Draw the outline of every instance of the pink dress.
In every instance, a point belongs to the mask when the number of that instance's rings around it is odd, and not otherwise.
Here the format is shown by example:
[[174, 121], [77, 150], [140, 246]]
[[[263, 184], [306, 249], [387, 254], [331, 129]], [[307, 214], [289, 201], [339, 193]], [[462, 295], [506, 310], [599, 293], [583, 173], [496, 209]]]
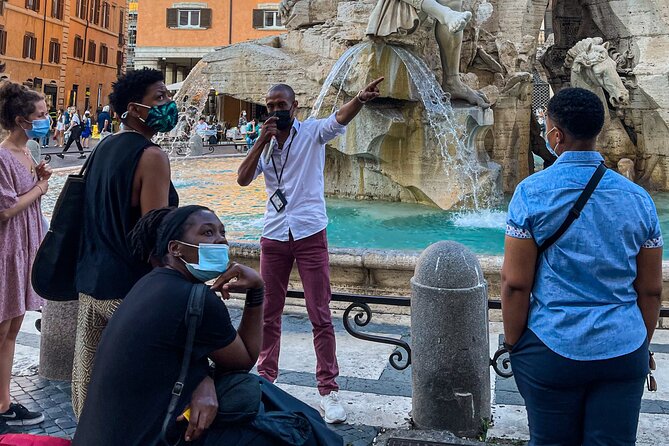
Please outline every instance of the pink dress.
[[[7, 221], [0, 223], [0, 321], [5, 321], [23, 315], [27, 311], [38, 310], [44, 301], [36, 294], [32, 288], [30, 279], [32, 263], [44, 235], [43, 221], [39, 199], [25, 210]], [[11, 208], [18, 203], [19, 196], [25, 194], [34, 187], [37, 181], [29, 171], [6, 149], [0, 147], [0, 211]]]

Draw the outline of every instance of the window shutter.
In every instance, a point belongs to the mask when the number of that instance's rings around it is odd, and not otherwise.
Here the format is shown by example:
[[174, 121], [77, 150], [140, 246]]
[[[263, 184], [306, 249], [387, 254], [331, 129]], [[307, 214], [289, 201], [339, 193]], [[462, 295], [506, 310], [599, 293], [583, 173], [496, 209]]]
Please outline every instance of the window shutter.
[[253, 28], [259, 29], [260, 28], [264, 28], [264, 10], [257, 9], [253, 9]]
[[178, 27], [178, 9], [171, 8], [167, 8], [167, 21], [166, 26], [169, 28], [174, 28]]
[[25, 35], [24, 37], [23, 48], [23, 52], [22, 56], [23, 58], [27, 58], [29, 54], [28, 55], [29, 49], [28, 42], [29, 36]]
[[211, 28], [212, 24], [212, 9], [202, 9], [201, 12], [200, 22], [200, 26], [203, 28]]
[[32, 44], [31, 47], [31, 56], [30, 54], [31, 59], [35, 60], [36, 58], [36, 54], [37, 38], [35, 37], [31, 37]]

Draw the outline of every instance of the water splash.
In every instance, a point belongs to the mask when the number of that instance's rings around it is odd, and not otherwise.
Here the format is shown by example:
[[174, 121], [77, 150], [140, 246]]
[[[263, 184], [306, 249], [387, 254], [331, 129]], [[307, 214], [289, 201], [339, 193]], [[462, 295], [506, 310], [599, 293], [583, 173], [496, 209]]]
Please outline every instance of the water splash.
[[466, 211], [453, 213], [451, 217], [452, 224], [457, 227], [468, 228], [495, 229], [503, 230], [506, 224], [507, 214], [504, 210], [488, 209], [482, 209], [477, 211]]
[[171, 131], [167, 133], [159, 133], [154, 138], [154, 142], [157, 144], [171, 156], [182, 155], [190, 156], [192, 147], [191, 138], [195, 134], [194, 128], [205, 107], [210, 90], [212, 86], [204, 72], [208, 62], [201, 60], [195, 66], [184, 81], [182, 86], [173, 98], [179, 108], [179, 118], [176, 127]]
[[337, 61], [328, 75], [321, 89], [318, 97], [314, 105], [310, 116], [316, 118], [319, 114], [325, 98], [336, 80], [339, 86], [333, 105], [332, 113], [335, 108], [345, 84], [345, 82], [354, 64], [353, 63], [361, 52], [371, 46], [371, 42], [363, 42], [348, 48]]

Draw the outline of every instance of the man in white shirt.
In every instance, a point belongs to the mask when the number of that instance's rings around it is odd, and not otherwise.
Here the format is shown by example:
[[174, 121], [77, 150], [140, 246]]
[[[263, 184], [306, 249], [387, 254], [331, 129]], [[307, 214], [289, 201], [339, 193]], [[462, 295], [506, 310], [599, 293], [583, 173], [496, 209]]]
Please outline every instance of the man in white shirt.
[[[281, 329], [281, 318], [293, 262], [297, 263], [304, 290], [307, 310], [313, 328], [315, 352], [317, 360], [316, 375], [326, 422], [333, 423], [346, 421], [346, 413], [338, 398], [336, 344], [329, 304], [331, 297], [326, 229], [328, 223], [324, 195], [325, 143], [345, 133], [345, 127], [359, 112], [365, 103], [378, 97], [381, 78], [371, 83], [338, 111], [326, 119], [311, 119], [301, 122], [295, 118], [298, 106], [293, 89], [285, 84], [276, 85], [269, 90], [265, 104], [271, 116], [263, 125], [259, 137], [238, 170], [238, 184], [246, 187], [263, 172], [268, 196], [261, 247], [261, 274], [265, 284], [265, 297], [263, 343], [258, 363], [258, 373], [273, 383], [277, 379]], [[268, 156], [262, 156], [268, 143]]]

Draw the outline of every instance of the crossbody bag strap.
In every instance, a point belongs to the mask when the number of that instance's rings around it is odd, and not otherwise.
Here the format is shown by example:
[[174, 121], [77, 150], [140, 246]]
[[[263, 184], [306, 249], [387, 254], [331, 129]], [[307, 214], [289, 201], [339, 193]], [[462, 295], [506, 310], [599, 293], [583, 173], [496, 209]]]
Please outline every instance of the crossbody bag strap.
[[190, 363], [195, 336], [202, 319], [204, 304], [207, 290], [207, 286], [203, 284], [194, 284], [191, 290], [186, 314], [187, 332], [183, 359], [179, 376], [172, 389], [172, 394], [168, 408], [161, 431], [161, 439], [165, 445], [172, 446], [167, 439], [167, 432], [169, 425], [173, 418], [179, 400], [182, 394]]
[[580, 215], [585, 205], [601, 180], [607, 169], [603, 161], [597, 168], [577, 200], [570, 210], [566, 218], [558, 230], [541, 244], [538, 248], [538, 255], [540, 255], [560, 238]]

